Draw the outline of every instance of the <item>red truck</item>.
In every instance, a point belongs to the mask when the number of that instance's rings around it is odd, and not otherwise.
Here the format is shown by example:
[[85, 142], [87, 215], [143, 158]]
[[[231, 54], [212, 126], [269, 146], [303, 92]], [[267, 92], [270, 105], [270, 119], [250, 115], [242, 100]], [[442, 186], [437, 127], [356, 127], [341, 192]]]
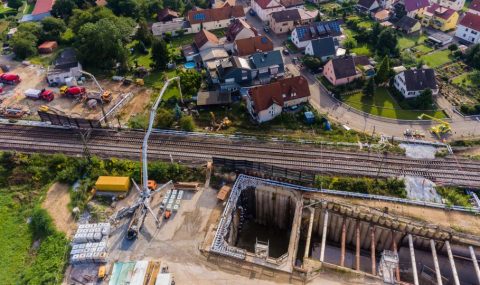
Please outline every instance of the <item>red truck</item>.
[[20, 83], [21, 81], [20, 77], [18, 75], [9, 73], [4, 73], [0, 75], [0, 82], [6, 84], [14, 85]]
[[86, 94], [86, 90], [84, 87], [72, 86], [70, 87], [64, 86], [60, 88], [60, 93], [66, 96], [75, 97], [81, 96]]
[[36, 89], [29, 89], [25, 91], [25, 96], [28, 98], [36, 100], [40, 99], [48, 102], [52, 101], [54, 98], [54, 92], [50, 90], [44, 89], [40, 90]]

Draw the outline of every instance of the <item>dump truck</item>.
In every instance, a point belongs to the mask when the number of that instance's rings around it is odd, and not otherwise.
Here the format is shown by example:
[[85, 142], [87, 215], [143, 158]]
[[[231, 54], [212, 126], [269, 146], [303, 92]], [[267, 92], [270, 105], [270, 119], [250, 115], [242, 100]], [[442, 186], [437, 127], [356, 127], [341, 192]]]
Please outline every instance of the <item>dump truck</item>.
[[85, 99], [88, 101], [92, 99], [94, 99], [99, 102], [103, 104], [110, 103], [112, 100], [112, 95], [111, 91], [107, 90], [106, 90], [101, 93], [101, 94], [97, 92], [88, 92]]
[[77, 97], [85, 95], [86, 91], [87, 90], [83, 87], [75, 86], [67, 87], [69, 86], [62, 86], [60, 89], [60, 93], [63, 95], [71, 97]]
[[0, 75], [0, 82], [6, 84], [14, 85], [20, 83], [21, 81], [20, 77], [18, 75], [10, 73], [5, 73]]
[[53, 91], [45, 89], [40, 90], [36, 89], [27, 89], [25, 92], [25, 96], [28, 98], [36, 100], [43, 100], [49, 102], [53, 100], [54, 99], [54, 95]]

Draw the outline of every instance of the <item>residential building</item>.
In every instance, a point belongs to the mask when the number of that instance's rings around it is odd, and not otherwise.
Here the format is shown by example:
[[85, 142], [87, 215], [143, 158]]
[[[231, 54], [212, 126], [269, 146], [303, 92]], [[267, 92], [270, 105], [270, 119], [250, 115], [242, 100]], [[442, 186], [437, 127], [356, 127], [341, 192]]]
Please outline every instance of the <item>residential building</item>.
[[236, 40], [233, 45], [233, 53], [238, 56], [247, 56], [257, 52], [268, 52], [273, 50], [273, 42], [266, 36], [261, 35], [259, 36]]
[[304, 6], [304, 0], [279, 0], [280, 4], [287, 9], [296, 8], [303, 8]]
[[473, 14], [480, 15], [480, 0], [474, 0], [470, 3], [469, 7], [468, 12]]
[[51, 16], [51, 11], [53, 6], [55, 2], [55, 0], [37, 0], [35, 4], [34, 8], [31, 14], [24, 15], [20, 21], [21, 22], [38, 21], [36, 22], [40, 21], [45, 18]]
[[187, 33], [191, 32], [190, 31], [189, 27], [189, 23], [182, 18], [176, 18], [171, 21], [167, 22], [159, 22], [153, 23], [151, 27], [152, 33], [154, 36], [159, 37], [163, 37], [168, 33], [169, 33], [173, 36], [177, 36], [180, 32]]
[[430, 6], [429, 0], [401, 0], [396, 4], [403, 5], [407, 16], [414, 18], [418, 15], [420, 17], [426, 9], [426, 8]]
[[207, 30], [202, 30], [196, 34], [194, 38], [194, 42], [198, 50], [200, 51], [213, 48], [218, 47], [219, 43], [219, 40], [216, 35], [212, 33]]
[[336, 53], [336, 48], [334, 39], [332, 37], [329, 37], [325, 38], [320, 38], [312, 40], [308, 44], [305, 49], [305, 54], [317, 57], [321, 59], [322, 61], [326, 61], [330, 59], [335, 57]]
[[161, 9], [157, 14], [157, 21], [162, 22], [168, 22], [173, 20], [174, 19], [179, 18], [179, 13], [168, 8], [163, 8], [165, 9]]
[[397, 90], [406, 98], [414, 98], [420, 95], [424, 90], [429, 89], [431, 90], [433, 95], [438, 94], [438, 86], [436, 82], [435, 75], [435, 71], [432, 69], [415, 69], [413, 70], [406, 70], [396, 75], [394, 79], [394, 85]]
[[275, 0], [254, 0], [251, 2], [251, 6], [254, 11], [257, 15], [264, 23], [268, 23], [269, 21], [269, 16], [271, 13], [281, 11], [285, 9], [284, 6], [281, 5], [279, 1]]
[[298, 9], [293, 9], [289, 10], [284, 10], [276, 12], [271, 13], [269, 23], [270, 28], [274, 33], [279, 34], [291, 32], [295, 26], [300, 24], [301, 18], [300, 14]]
[[82, 76], [82, 67], [80, 63], [77, 58], [75, 50], [72, 48], [65, 48], [60, 54], [53, 63], [53, 67], [48, 66], [47, 73], [47, 82], [51, 85], [62, 85], [66, 84], [66, 79], [71, 78], [77, 79]]
[[380, 6], [377, 0], [359, 0], [356, 6], [359, 11], [366, 12], [370, 12], [379, 8]]
[[467, 12], [458, 25], [455, 35], [457, 37], [468, 43], [476, 44], [480, 43], [480, 14], [474, 14]]
[[230, 25], [232, 20], [238, 18], [245, 19], [245, 15], [243, 6], [235, 6], [225, 5], [224, 7], [218, 8], [196, 10], [192, 10], [188, 12], [187, 16], [187, 20], [190, 24], [192, 33], [198, 33], [201, 29], [212, 30], [226, 28]]
[[441, 47], [451, 43], [453, 40], [453, 36], [450, 36], [449, 34], [441, 32], [437, 32], [428, 36], [427, 40], [424, 42], [426, 42], [437, 47]]
[[384, 22], [390, 19], [391, 13], [389, 10], [385, 9], [380, 9], [375, 12], [372, 12], [374, 20], [378, 22]]
[[322, 38], [327, 37], [333, 37], [336, 41], [342, 34], [340, 24], [337, 20], [330, 20], [332, 21], [315, 22], [311, 24], [303, 26], [299, 26], [294, 29], [291, 34], [291, 40], [297, 48], [302, 49], [306, 47], [312, 39]]
[[218, 89], [213, 91], [199, 91], [197, 94], [197, 99], [196, 103], [198, 107], [214, 106], [219, 105], [227, 105], [231, 103], [231, 94], [229, 93], [220, 93]]
[[228, 42], [233, 42], [236, 40], [254, 37], [258, 35], [258, 34], [257, 30], [244, 20], [242, 19], [235, 19], [228, 28], [226, 34], [226, 38]]
[[416, 33], [421, 31], [421, 24], [419, 20], [410, 17], [405, 15], [398, 21], [394, 24], [397, 29], [407, 34], [411, 34]]
[[327, 63], [324, 67], [323, 75], [332, 85], [337, 86], [347, 84], [353, 81], [362, 77], [362, 72], [358, 69], [357, 69], [355, 60], [353, 56], [347, 56], [347, 57], [331, 59]]
[[228, 61], [229, 56], [226, 50], [222, 47], [211, 47], [213, 48], [209, 48], [199, 51], [199, 55], [203, 64], [203, 66], [207, 68], [207, 71], [211, 70], [215, 70], [217, 66], [221, 64], [221, 62]]
[[445, 7], [458, 11], [462, 10], [465, 4], [465, 0], [433, 0], [432, 3], [435, 3], [441, 6]]
[[190, 61], [194, 61], [195, 59], [199, 54], [199, 52], [194, 43], [189, 45], [186, 45], [182, 47], [182, 54], [187, 62]]
[[270, 121], [282, 113], [283, 108], [300, 105], [307, 102], [310, 96], [310, 92], [308, 82], [303, 76], [296, 76], [298, 77], [293, 77], [281, 79], [276, 82], [265, 85], [257, 86], [250, 89], [247, 98], [247, 108], [251, 116], [259, 123]]
[[425, 26], [429, 26], [435, 29], [442, 31], [446, 31], [450, 30], [455, 29], [456, 25], [458, 21], [459, 15], [455, 10], [449, 8], [443, 7], [437, 4], [433, 4], [427, 8], [423, 13], [421, 23]]

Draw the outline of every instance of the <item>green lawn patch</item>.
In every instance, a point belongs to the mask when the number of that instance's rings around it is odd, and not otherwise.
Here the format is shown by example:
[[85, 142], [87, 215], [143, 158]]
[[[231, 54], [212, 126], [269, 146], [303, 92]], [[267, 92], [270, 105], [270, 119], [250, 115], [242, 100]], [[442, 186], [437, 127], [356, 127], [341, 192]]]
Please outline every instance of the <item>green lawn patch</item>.
[[17, 11], [9, 7], [8, 7], [1, 5], [0, 8], [0, 15], [12, 15], [17, 13]]
[[423, 45], [419, 45], [414, 47], [417, 51], [425, 54], [430, 52], [433, 51], [433, 48], [430, 47], [422, 44]]
[[306, 10], [310, 11], [314, 11], [318, 9], [318, 8], [315, 4], [308, 2], [306, 2], [304, 6]]
[[434, 68], [438, 67], [442, 65], [453, 61], [453, 57], [448, 49], [444, 50], [438, 51], [422, 56], [421, 58], [429, 67]]
[[452, 79], [452, 83], [460, 86], [467, 87], [477, 87], [480, 83], [480, 73], [478, 74], [475, 72], [468, 72], [463, 74]]
[[403, 36], [398, 38], [398, 46], [400, 50], [402, 50], [413, 47], [424, 42], [427, 37], [423, 35], [419, 36]]
[[394, 119], [413, 120], [417, 120], [419, 116], [423, 113], [439, 118], [445, 118], [444, 112], [440, 110], [436, 111], [427, 111], [402, 109], [396, 100], [391, 96], [386, 88], [377, 88], [374, 97], [368, 97], [364, 96], [363, 92], [359, 92], [348, 95], [342, 95], [343, 102], [357, 109], [370, 114]]
[[[193, 34], [188, 34], [180, 36], [172, 37], [170, 40], [170, 44], [174, 47], [181, 47], [185, 45], [192, 44], [194, 41], [195, 33]], [[224, 37], [225, 35], [226, 29], [218, 29], [214, 30], [209, 30], [219, 38]]]
[[351, 53], [355, 53], [356, 55], [363, 56], [372, 56], [373, 54], [373, 53], [370, 48], [366, 45], [361, 45], [351, 50]]

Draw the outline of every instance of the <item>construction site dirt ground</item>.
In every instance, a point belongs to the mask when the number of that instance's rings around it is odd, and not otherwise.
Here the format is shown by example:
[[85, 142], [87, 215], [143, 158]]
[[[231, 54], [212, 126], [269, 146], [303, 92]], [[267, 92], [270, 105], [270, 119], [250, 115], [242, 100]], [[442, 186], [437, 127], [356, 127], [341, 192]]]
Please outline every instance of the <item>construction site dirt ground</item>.
[[[99, 104], [95, 109], [89, 109], [86, 104], [73, 99], [59, 95], [59, 87], [49, 87], [46, 80], [47, 69], [41, 66], [33, 65], [26, 65], [3, 56], [0, 59], [0, 64], [4, 64], [10, 67], [9, 73], [19, 74], [21, 81], [18, 85], [6, 85], [3, 87], [4, 91], [0, 95], [0, 109], [8, 107], [22, 109], [30, 113], [22, 118], [27, 119], [38, 120], [37, 110], [40, 106], [45, 105], [58, 114], [88, 119], [99, 119], [102, 115], [102, 111]], [[124, 107], [127, 111], [125, 114], [129, 116], [133, 113], [139, 112], [146, 104], [138, 102], [148, 102], [150, 97], [151, 91], [144, 87], [133, 84], [126, 86], [119, 82], [112, 81], [111, 79], [97, 79], [101, 87], [112, 92], [112, 101], [105, 105], [105, 113], [109, 110], [122, 99], [124, 94], [133, 93], [134, 96], [131, 102]], [[50, 102], [26, 98], [24, 94], [27, 89], [43, 89], [45, 88], [51, 90], [55, 93], [55, 99]], [[91, 78], [85, 75], [86, 81], [82, 86], [86, 88], [88, 92], [100, 92], [99, 88]], [[128, 107], [132, 103], [134, 107]]]
[[70, 199], [69, 186], [65, 184], [59, 183], [57, 182], [52, 185], [47, 192], [45, 199], [42, 204], [42, 207], [47, 210], [47, 211], [52, 218], [57, 229], [58, 230], [65, 233], [68, 237], [72, 236], [76, 228], [76, 224], [71, 212], [68, 208], [68, 206], [70, 203]]

